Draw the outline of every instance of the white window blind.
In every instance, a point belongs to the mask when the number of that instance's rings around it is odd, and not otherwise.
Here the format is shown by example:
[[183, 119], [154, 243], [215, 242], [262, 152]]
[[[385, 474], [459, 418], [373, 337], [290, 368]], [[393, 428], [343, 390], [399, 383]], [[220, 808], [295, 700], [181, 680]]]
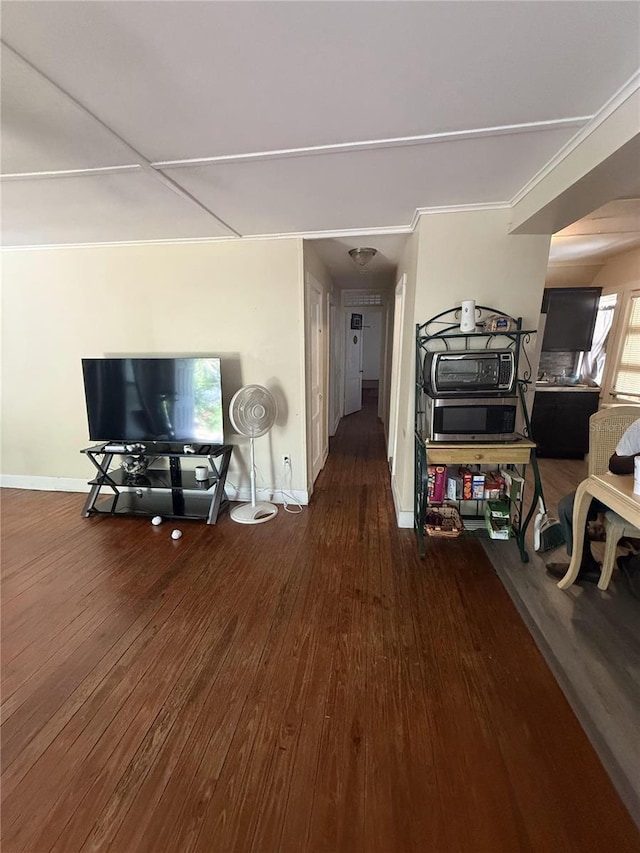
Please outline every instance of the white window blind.
[[622, 353], [617, 369], [614, 390], [615, 396], [633, 399], [640, 398], [640, 292], [636, 291], [637, 295], [631, 297], [629, 320], [625, 335]]

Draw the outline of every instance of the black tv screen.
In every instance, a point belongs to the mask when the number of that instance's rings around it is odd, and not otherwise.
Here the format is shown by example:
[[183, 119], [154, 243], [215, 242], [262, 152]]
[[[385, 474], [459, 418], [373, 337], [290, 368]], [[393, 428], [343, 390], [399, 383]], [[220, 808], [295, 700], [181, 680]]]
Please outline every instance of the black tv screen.
[[97, 441], [135, 443], [150, 442], [223, 444], [223, 409], [219, 358], [192, 357], [188, 358], [119, 358], [83, 359], [82, 363], [90, 440]]

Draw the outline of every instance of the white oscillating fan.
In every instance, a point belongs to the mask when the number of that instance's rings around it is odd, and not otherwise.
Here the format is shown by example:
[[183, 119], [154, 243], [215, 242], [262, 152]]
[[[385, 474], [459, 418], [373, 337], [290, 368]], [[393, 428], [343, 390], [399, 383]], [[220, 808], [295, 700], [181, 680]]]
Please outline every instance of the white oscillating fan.
[[265, 522], [275, 517], [279, 509], [274, 504], [263, 501], [256, 502], [256, 480], [254, 439], [266, 434], [274, 424], [277, 414], [277, 406], [274, 398], [267, 388], [259, 385], [247, 385], [237, 391], [230, 402], [229, 415], [232, 425], [239, 434], [250, 438], [250, 468], [251, 504], [239, 504], [231, 510], [230, 515], [235, 522], [246, 524], [256, 524]]

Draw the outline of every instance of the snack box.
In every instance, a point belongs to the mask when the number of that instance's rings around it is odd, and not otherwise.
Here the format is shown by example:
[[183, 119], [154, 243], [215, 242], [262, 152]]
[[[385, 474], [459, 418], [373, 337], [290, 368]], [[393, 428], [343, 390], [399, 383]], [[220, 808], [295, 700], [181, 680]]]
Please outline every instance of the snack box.
[[497, 471], [489, 471], [485, 473], [485, 485], [484, 498], [488, 500], [495, 500], [500, 498], [505, 488], [505, 484], [503, 476]]
[[446, 470], [445, 466], [439, 465], [428, 465], [428, 500], [436, 503], [440, 503], [445, 499], [446, 481]]
[[472, 493], [471, 495], [472, 499], [484, 499], [485, 483], [485, 475], [481, 473], [472, 475]]
[[462, 479], [462, 500], [472, 500], [472, 484], [473, 476], [471, 470], [465, 467], [459, 468], [459, 475]]
[[461, 500], [463, 492], [463, 484], [462, 479], [459, 475], [448, 472], [446, 491], [446, 497], [450, 500]]
[[506, 495], [513, 501], [519, 500], [522, 498], [524, 489], [524, 479], [514, 472], [505, 469], [501, 469], [500, 472], [504, 480], [504, 487]]

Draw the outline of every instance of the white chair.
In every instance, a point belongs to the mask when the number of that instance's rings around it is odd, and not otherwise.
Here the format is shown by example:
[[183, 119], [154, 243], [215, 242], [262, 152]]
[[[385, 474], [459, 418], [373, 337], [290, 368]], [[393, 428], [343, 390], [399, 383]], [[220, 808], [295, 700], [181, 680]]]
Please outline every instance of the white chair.
[[[615, 405], [600, 410], [591, 416], [589, 424], [589, 441], [588, 474], [602, 474], [608, 471], [608, 462], [625, 430], [636, 420], [640, 418], [640, 405]], [[606, 591], [615, 566], [618, 541], [624, 536], [640, 539], [640, 530], [609, 509], [604, 516], [606, 543], [598, 588]]]

